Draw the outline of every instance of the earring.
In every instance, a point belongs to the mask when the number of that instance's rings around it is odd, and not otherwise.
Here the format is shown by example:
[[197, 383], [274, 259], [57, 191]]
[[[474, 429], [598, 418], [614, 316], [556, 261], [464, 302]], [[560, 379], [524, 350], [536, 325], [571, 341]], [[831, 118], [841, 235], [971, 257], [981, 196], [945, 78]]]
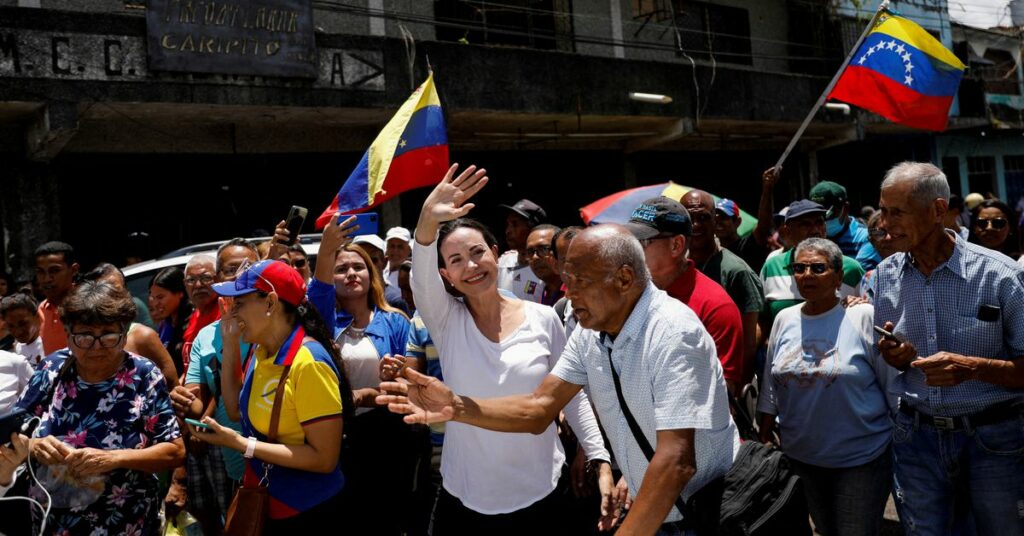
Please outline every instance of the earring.
[[267, 317], [270, 317], [272, 313], [268, 310], [266, 314]]

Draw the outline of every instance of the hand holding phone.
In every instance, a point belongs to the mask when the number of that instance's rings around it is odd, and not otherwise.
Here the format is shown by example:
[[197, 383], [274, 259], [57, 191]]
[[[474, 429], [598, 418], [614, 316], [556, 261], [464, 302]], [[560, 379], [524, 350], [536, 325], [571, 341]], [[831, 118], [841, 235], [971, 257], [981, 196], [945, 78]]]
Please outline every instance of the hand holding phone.
[[876, 332], [884, 339], [890, 340], [898, 343], [900, 342], [895, 335], [895, 334], [879, 326], [875, 325], [873, 327]]
[[288, 232], [288, 240], [282, 243], [289, 245], [295, 244], [298, 240], [305, 219], [309, 211], [305, 207], [297, 206], [292, 206], [286, 219], [285, 227]]

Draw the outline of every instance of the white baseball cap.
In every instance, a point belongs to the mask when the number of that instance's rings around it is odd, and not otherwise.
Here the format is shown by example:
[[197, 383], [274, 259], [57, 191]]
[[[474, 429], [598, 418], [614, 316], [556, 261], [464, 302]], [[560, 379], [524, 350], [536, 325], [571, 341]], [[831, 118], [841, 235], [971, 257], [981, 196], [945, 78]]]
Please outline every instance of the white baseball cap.
[[368, 244], [375, 247], [383, 253], [386, 249], [385, 241], [376, 235], [366, 235], [359, 235], [353, 238], [353, 244]]
[[385, 239], [386, 242], [392, 239], [399, 239], [406, 242], [411, 242], [412, 237], [410, 231], [403, 227], [392, 227], [387, 231]]

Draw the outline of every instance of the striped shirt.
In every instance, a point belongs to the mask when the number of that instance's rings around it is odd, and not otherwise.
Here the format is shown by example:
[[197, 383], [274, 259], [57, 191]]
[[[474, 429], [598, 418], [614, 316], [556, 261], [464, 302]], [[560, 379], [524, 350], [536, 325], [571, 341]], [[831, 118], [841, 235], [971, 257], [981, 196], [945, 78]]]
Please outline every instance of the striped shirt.
[[[417, 311], [411, 320], [411, 324], [406, 351], [406, 356], [425, 360], [427, 374], [442, 381], [444, 380], [442, 373], [438, 352], [421, 317]], [[441, 446], [443, 442], [445, 429], [445, 423], [430, 423], [431, 441], [434, 446]]]
[[[793, 272], [790, 266], [793, 262], [795, 247], [768, 259], [761, 271], [761, 277], [764, 284], [765, 300], [765, 306], [762, 312], [762, 318], [767, 319], [767, 325], [773, 325], [775, 317], [781, 310], [800, 303], [804, 301], [799, 292]], [[844, 271], [842, 285], [839, 292], [841, 297], [861, 295], [859, 286], [865, 272], [859, 263], [850, 257], [843, 256], [843, 267]]]
[[[897, 337], [913, 344], [921, 358], [943, 351], [966, 356], [1010, 360], [1024, 355], [1024, 272], [1012, 259], [998, 252], [967, 242], [951, 231], [946, 231], [957, 240], [951, 256], [927, 277], [909, 262], [908, 253], [895, 253], [877, 267], [874, 299], [876, 324], [893, 321]], [[911, 367], [898, 376], [892, 387], [908, 404], [927, 414], [945, 416], [971, 415], [1000, 402], [1024, 400], [1024, 389], [1013, 389], [975, 380], [969, 380], [952, 387], [927, 386], [923, 372]]]

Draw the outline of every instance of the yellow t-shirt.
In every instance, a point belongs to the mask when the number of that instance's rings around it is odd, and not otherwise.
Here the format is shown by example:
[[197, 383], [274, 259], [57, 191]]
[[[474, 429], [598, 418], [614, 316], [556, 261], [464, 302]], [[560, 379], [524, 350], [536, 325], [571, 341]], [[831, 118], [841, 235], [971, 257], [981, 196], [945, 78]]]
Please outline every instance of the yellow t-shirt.
[[[279, 421], [277, 442], [285, 444], [305, 444], [305, 435], [301, 425], [328, 418], [340, 417], [342, 406], [338, 376], [331, 357], [320, 344], [314, 341], [306, 341], [296, 353], [286, 383]], [[255, 354], [256, 359], [248, 405], [248, 417], [252, 425], [260, 434], [267, 435], [270, 425], [270, 419], [277, 387], [285, 366], [275, 364], [278, 355], [268, 356], [263, 348], [257, 348]]]

